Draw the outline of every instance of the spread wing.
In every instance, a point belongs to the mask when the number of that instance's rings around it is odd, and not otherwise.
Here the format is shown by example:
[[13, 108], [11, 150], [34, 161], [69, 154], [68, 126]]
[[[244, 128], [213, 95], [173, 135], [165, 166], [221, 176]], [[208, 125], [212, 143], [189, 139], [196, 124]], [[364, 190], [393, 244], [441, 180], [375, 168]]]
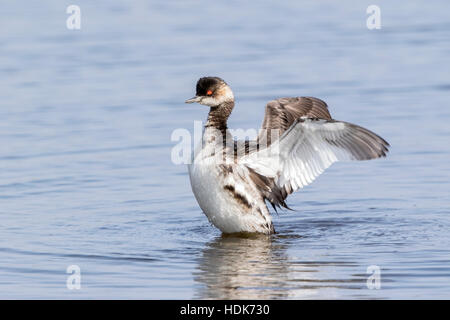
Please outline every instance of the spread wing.
[[264, 118], [261, 129], [263, 129], [258, 138], [259, 142], [264, 142], [267, 138], [267, 145], [270, 145], [273, 136], [267, 133], [276, 134], [279, 138], [294, 122], [294, 121], [302, 117], [326, 119], [331, 120], [331, 116], [328, 110], [327, 104], [322, 100], [312, 97], [290, 97], [273, 100], [267, 103]]
[[[287, 207], [284, 201], [289, 194], [309, 184], [334, 162], [344, 160], [368, 160], [386, 156], [389, 144], [379, 136], [364, 128], [350, 123], [332, 120], [319, 99], [316, 103], [319, 108], [314, 108], [314, 102], [309, 112], [323, 116], [327, 119], [311, 118], [307, 115], [294, 120], [290, 118], [295, 113], [290, 109], [282, 108], [275, 106], [281, 113], [283, 119], [277, 120], [274, 114], [266, 115], [264, 124], [284, 130], [282, 136], [267, 147], [241, 158], [240, 162], [249, 168], [251, 178], [255, 183], [263, 195], [274, 207], [279, 206]], [[291, 121], [293, 121], [288, 129], [283, 128]], [[268, 112], [272, 112], [271, 106]]]

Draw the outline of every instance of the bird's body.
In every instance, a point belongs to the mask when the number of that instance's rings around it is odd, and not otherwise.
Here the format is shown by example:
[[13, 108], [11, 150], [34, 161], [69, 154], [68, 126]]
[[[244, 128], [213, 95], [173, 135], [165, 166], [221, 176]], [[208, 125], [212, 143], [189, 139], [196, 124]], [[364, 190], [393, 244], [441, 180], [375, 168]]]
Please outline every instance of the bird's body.
[[[203, 135], [204, 145], [194, 157], [193, 161], [189, 168], [189, 174], [193, 192], [201, 208], [212, 224], [225, 233], [246, 232], [272, 233], [274, 231], [271, 217], [264, 200], [256, 186], [249, 178], [249, 168], [234, 160], [233, 149], [216, 144], [213, 133], [207, 128]], [[225, 154], [226, 159], [222, 161], [217, 159], [216, 154]]]
[[312, 182], [315, 178], [334, 162], [341, 160], [366, 160], [385, 156], [388, 144], [385, 140], [368, 130], [353, 124], [332, 120], [325, 102], [316, 98], [305, 97], [276, 99], [268, 103], [261, 131], [256, 141], [246, 142], [235, 141], [227, 129], [227, 120], [234, 106], [234, 97], [229, 86], [221, 78], [211, 77], [200, 78], [197, 84], [197, 96], [185, 102], [196, 102], [209, 106], [210, 111], [203, 135], [202, 144], [197, 150], [189, 167], [189, 174], [193, 192], [201, 208], [211, 223], [225, 233], [246, 232], [275, 233], [270, 213], [266, 205], [266, 200], [274, 207], [287, 207], [285, 200], [288, 195]]

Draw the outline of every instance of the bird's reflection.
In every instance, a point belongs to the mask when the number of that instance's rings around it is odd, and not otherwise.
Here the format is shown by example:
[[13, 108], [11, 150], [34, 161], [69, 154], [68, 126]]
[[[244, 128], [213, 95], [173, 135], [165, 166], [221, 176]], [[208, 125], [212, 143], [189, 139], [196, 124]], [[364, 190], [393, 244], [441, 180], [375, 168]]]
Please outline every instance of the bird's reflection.
[[209, 243], [204, 250], [194, 277], [195, 281], [201, 284], [198, 288], [196, 296], [200, 299], [265, 299], [282, 298], [286, 296], [288, 292], [285, 287], [288, 270], [286, 246], [276, 241], [273, 236], [259, 235], [222, 235]]
[[293, 298], [310, 299], [335, 298], [355, 293], [358, 297], [363, 297], [368, 292], [361, 292], [365, 287], [366, 276], [356, 272], [361, 269], [359, 265], [351, 260], [343, 259], [318, 252], [312, 254], [310, 248], [303, 257], [288, 255], [288, 246], [298, 244], [298, 239], [303, 237], [288, 235], [250, 235], [222, 235], [209, 242], [203, 251], [194, 274], [195, 288], [195, 298], [200, 299], [274, 299]]

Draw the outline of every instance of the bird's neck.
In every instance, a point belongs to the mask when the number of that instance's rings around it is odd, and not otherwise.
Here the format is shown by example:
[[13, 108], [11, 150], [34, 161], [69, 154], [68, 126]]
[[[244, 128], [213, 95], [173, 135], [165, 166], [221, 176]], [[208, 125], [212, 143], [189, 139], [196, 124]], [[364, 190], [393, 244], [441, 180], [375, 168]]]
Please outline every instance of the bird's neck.
[[234, 100], [229, 100], [231, 101], [226, 101], [219, 105], [215, 107], [211, 107], [208, 116], [207, 121], [204, 128], [213, 128], [221, 131], [224, 136], [225, 136], [227, 128], [227, 120], [231, 113], [234, 106]]

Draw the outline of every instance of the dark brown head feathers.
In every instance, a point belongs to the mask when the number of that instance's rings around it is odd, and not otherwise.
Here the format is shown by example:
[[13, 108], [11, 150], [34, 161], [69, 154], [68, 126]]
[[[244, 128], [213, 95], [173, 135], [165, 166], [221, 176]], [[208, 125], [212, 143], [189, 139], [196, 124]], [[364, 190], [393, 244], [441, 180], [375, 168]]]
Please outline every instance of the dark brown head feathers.
[[199, 96], [206, 96], [209, 90], [213, 92], [224, 84], [226, 84], [224, 80], [218, 77], [203, 77], [198, 80], [196, 87], [196, 95]]

